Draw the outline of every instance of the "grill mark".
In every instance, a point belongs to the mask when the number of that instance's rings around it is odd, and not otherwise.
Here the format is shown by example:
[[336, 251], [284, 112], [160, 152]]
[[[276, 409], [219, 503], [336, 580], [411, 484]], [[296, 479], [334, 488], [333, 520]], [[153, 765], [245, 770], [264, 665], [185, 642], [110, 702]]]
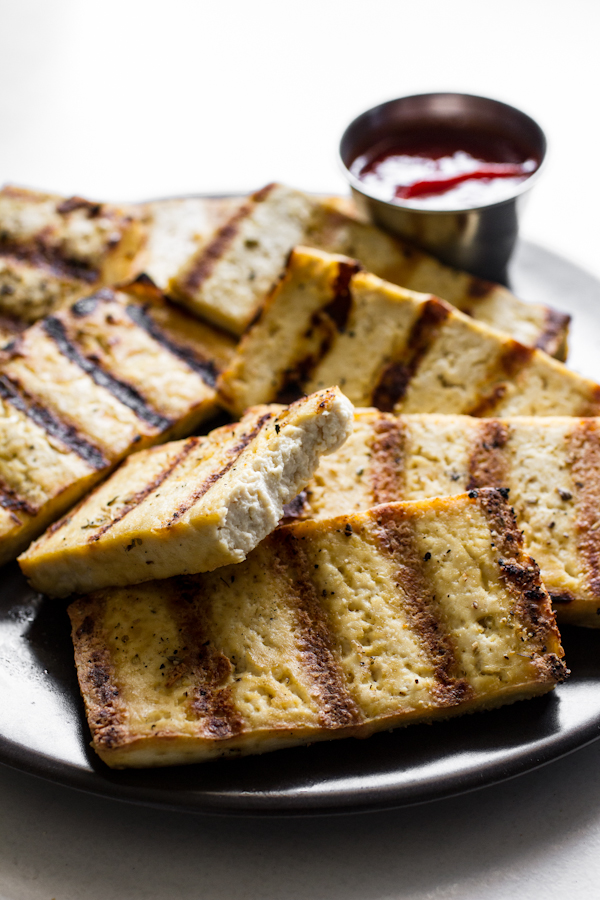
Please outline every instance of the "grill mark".
[[201, 595], [201, 582], [193, 579], [177, 579], [175, 593], [169, 593], [169, 601], [172, 613], [178, 623], [182, 646], [186, 651], [181, 661], [174, 666], [167, 679], [167, 685], [171, 686], [185, 676], [191, 677], [193, 685], [189, 707], [199, 721], [202, 737], [213, 740], [222, 740], [232, 737], [243, 729], [244, 721], [234, 705], [231, 688], [225, 684], [234, 668], [230, 659], [211, 644], [208, 617], [210, 613], [211, 597]]
[[310, 566], [299, 541], [290, 533], [279, 532], [273, 539], [274, 557], [278, 562], [278, 566], [289, 582], [289, 601], [293, 606], [298, 629], [296, 638], [304, 671], [309, 675], [318, 695], [318, 711], [319, 723], [323, 728], [334, 729], [355, 725], [363, 721], [360, 709], [347, 690], [345, 679], [337, 660], [333, 647], [333, 640], [325, 611], [320, 601], [315, 585], [309, 578]]
[[[539, 336], [535, 346], [539, 349], [553, 356], [561, 350], [565, 343], [565, 334], [571, 320], [571, 316], [557, 311], [551, 308], [546, 308], [544, 316], [545, 320], [543, 330]], [[561, 352], [561, 357], [565, 356]]]
[[600, 436], [595, 422], [591, 420], [582, 420], [577, 423], [570, 436], [569, 443], [569, 453], [571, 465], [571, 478], [573, 483], [576, 509], [575, 526], [578, 536], [578, 550], [585, 565], [588, 586], [593, 596], [600, 597], [600, 502]]
[[181, 503], [168, 522], [167, 527], [173, 525], [188, 510], [200, 499], [206, 494], [208, 490], [230, 470], [237, 461], [245, 449], [258, 434], [265, 423], [273, 417], [273, 413], [266, 413], [261, 417], [250, 431], [242, 435], [238, 443], [231, 450], [231, 459], [218, 471], [213, 473], [185, 500]]
[[568, 676], [568, 670], [556, 653], [547, 653], [546, 646], [551, 643], [560, 648], [560, 639], [551, 605], [550, 598], [541, 580], [539, 567], [532, 558], [523, 552], [523, 536], [518, 527], [514, 511], [507, 505], [508, 489], [484, 488], [471, 491], [469, 496], [478, 503], [487, 519], [494, 544], [499, 554], [498, 564], [501, 580], [515, 600], [515, 612], [520, 625], [528, 632], [528, 642], [534, 646], [538, 657], [536, 665], [540, 672], [558, 682], [562, 681]]
[[0, 375], [0, 397], [21, 412], [42, 429], [50, 436], [58, 440], [68, 449], [75, 453], [93, 468], [97, 470], [103, 469], [111, 463], [98, 448], [87, 440], [72, 426], [67, 424], [59, 419], [48, 409], [27, 394], [15, 380], [10, 379], [5, 375]]
[[413, 325], [400, 359], [393, 361], [383, 368], [372, 394], [372, 404], [384, 412], [393, 412], [398, 403], [404, 398], [409, 384], [444, 322], [453, 310], [449, 305], [434, 296], [422, 303], [420, 314]]
[[396, 568], [395, 584], [404, 591], [403, 609], [409, 620], [411, 630], [417, 635], [428, 654], [433, 665], [436, 682], [433, 693], [437, 703], [444, 706], [454, 706], [472, 697], [473, 689], [467, 680], [461, 675], [451, 636], [446, 633], [439, 617], [439, 610], [424, 571], [412, 524], [403, 511], [393, 506], [380, 506], [370, 513], [378, 528], [376, 535], [379, 544], [392, 560]]
[[88, 543], [92, 543], [97, 541], [109, 530], [142, 502], [161, 485], [198, 445], [203, 439], [194, 436], [188, 440], [180, 452], [171, 463], [162, 470], [157, 477], [150, 482], [143, 488], [136, 492], [127, 504], [125, 504], [116, 516], [108, 522], [103, 525], [95, 532], [88, 537]]
[[21, 244], [8, 238], [0, 239], [0, 257], [7, 258], [11, 257], [20, 262], [26, 263], [36, 268], [41, 268], [45, 269], [57, 277], [93, 284], [100, 278], [100, 271], [82, 262], [68, 258], [63, 253], [61, 247], [49, 246], [44, 243], [43, 235], [39, 234], [34, 239], [34, 244]]
[[127, 383], [114, 377], [91, 359], [83, 355], [74, 342], [69, 339], [63, 322], [53, 316], [47, 316], [41, 323], [43, 330], [56, 344], [61, 354], [75, 364], [83, 371], [99, 386], [107, 390], [121, 403], [133, 411], [136, 416], [159, 431], [166, 431], [172, 424], [172, 420], [161, 415], [151, 408], [137, 390]]
[[352, 306], [352, 296], [350, 288], [352, 277], [363, 268], [359, 263], [338, 262], [338, 274], [333, 288], [334, 297], [322, 310], [333, 322], [339, 333], [344, 333], [348, 322]]
[[99, 302], [112, 302], [115, 298], [115, 292], [109, 288], [104, 288], [88, 296], [80, 299], [70, 307], [70, 312], [77, 317], [81, 318], [92, 314], [97, 308]]
[[475, 438], [472, 444], [468, 466], [469, 478], [467, 486], [467, 490], [486, 486], [499, 488], [506, 485], [508, 477], [508, 462], [504, 449], [510, 437], [509, 428], [499, 420], [487, 420], [477, 424], [475, 430]]
[[293, 402], [305, 395], [304, 387], [311, 377], [315, 369], [329, 351], [337, 333], [344, 333], [352, 307], [351, 284], [352, 277], [361, 269], [360, 264], [341, 261], [338, 265], [336, 278], [332, 285], [332, 299], [325, 305], [313, 313], [304, 337], [311, 340], [316, 334], [319, 339], [318, 347], [312, 354], [308, 354], [293, 366], [285, 371], [274, 402], [288, 404]]
[[199, 290], [202, 285], [211, 275], [217, 262], [224, 254], [233, 241], [240, 229], [241, 222], [251, 214], [253, 209], [252, 202], [242, 205], [235, 213], [216, 233], [214, 238], [201, 250], [182, 280], [181, 287], [184, 291], [192, 293]]
[[371, 460], [369, 471], [373, 500], [373, 505], [393, 502], [402, 499], [405, 484], [404, 473], [404, 468], [406, 444], [406, 436], [404, 424], [401, 419], [393, 419], [383, 415], [373, 424], [373, 436], [370, 442], [371, 446]]
[[516, 340], [511, 340], [505, 346], [500, 356], [498, 364], [502, 370], [509, 378], [513, 378], [524, 368], [529, 364], [535, 351], [534, 348], [524, 345]]
[[34, 517], [39, 511], [39, 507], [31, 504], [1, 479], [0, 480], [0, 506], [11, 512], [16, 511], [23, 511], [28, 515]]
[[198, 374], [209, 387], [215, 386], [219, 371], [213, 360], [204, 359], [194, 350], [173, 340], [152, 318], [148, 312], [149, 305], [128, 304], [126, 308], [127, 315], [135, 324], [146, 332], [154, 340], [176, 357], [181, 360], [193, 371]]
[[464, 414], [482, 418], [490, 415], [506, 394], [507, 390], [507, 384], [501, 383], [496, 385], [487, 395], [481, 397], [473, 407]]
[[68, 610], [72, 625], [72, 638], [74, 643], [78, 677], [82, 694], [86, 699], [86, 710], [95, 745], [102, 749], [113, 749], [127, 742], [126, 718], [118, 687], [115, 681], [114, 670], [107, 643], [103, 636], [101, 623], [103, 618], [106, 602], [104, 597], [81, 598], [70, 606]]
[[90, 201], [78, 196], [73, 196], [60, 203], [56, 208], [57, 212], [62, 215], [66, 215], [77, 210], [86, 210], [88, 218], [95, 218], [99, 216], [102, 210], [102, 204]]
[[496, 289], [497, 285], [492, 282], [488, 281], [477, 276], [471, 276], [471, 277], [467, 286], [467, 295], [474, 300], [482, 300], [490, 294]]

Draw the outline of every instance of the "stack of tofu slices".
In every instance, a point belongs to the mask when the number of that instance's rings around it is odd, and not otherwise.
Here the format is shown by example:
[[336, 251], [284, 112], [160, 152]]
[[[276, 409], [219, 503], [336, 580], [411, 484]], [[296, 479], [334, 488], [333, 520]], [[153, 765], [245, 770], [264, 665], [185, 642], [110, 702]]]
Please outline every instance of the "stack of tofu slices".
[[565, 367], [569, 316], [521, 301], [504, 288], [455, 270], [363, 221], [346, 200], [319, 198], [272, 184], [248, 198], [210, 201], [192, 198], [121, 207], [7, 187], [0, 194], [0, 430], [0, 554], [3, 563], [16, 557], [33, 587], [55, 598], [69, 597], [76, 665], [95, 751], [114, 768], [187, 763], [372, 732], [492, 707], [545, 693], [567, 676], [556, 622], [600, 627], [600, 387]]

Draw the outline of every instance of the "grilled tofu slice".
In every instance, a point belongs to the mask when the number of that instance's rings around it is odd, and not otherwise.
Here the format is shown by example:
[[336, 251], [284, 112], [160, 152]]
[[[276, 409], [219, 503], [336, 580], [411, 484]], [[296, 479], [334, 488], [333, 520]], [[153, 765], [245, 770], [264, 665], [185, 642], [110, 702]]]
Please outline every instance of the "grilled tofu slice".
[[298, 744], [348, 736], [364, 737], [383, 729], [490, 708], [550, 691], [567, 673], [551, 606], [536, 565], [522, 548], [522, 537], [500, 491], [486, 489], [451, 498], [383, 505], [361, 514], [280, 528], [261, 543], [243, 563], [208, 574], [98, 592], [78, 599], [69, 607], [79, 681], [96, 752], [111, 767], [142, 767], [197, 762], [221, 756], [258, 753]]
[[335, 199], [320, 199], [274, 183], [244, 201], [208, 242], [203, 242], [170, 283], [169, 292], [196, 311], [237, 335], [241, 334], [253, 319], [284, 269], [288, 253], [298, 244], [355, 258], [369, 271], [388, 281], [412, 290], [435, 294], [477, 319], [509, 334], [520, 342], [537, 347], [561, 359], [566, 358], [569, 316], [539, 304], [529, 304], [518, 299], [505, 288], [443, 265], [427, 254], [344, 211]]
[[436, 496], [449, 496], [484, 486], [509, 488], [511, 501], [528, 548], [541, 569], [541, 575], [555, 607], [559, 622], [600, 627], [600, 424], [600, 420], [565, 417], [520, 417], [501, 419], [477, 419], [463, 416], [411, 415], [397, 417], [374, 410], [356, 410], [353, 433], [344, 446], [323, 461], [306, 488], [287, 509], [288, 519], [305, 518], [321, 519], [359, 511], [384, 502], [420, 500]]
[[188, 434], [217, 410], [215, 381], [220, 368], [231, 357], [234, 342], [214, 328], [196, 322], [191, 316], [173, 306], [144, 280], [133, 286], [131, 295], [104, 288], [32, 326], [4, 350], [0, 362], [0, 564], [13, 558], [130, 452], [166, 439]]
[[[126, 280], [133, 274], [136, 255], [140, 252], [144, 238], [144, 226], [132, 210], [89, 201], [79, 197], [66, 198], [7, 185], [0, 192], [0, 315], [13, 324], [12, 331], [16, 333], [22, 323], [29, 324], [102, 286], [113, 285]], [[7, 323], [4, 331], [12, 330]]]
[[183, 197], [155, 201], [138, 205], [136, 209], [146, 228], [147, 236], [144, 246], [136, 259], [136, 269], [147, 274], [161, 289], [166, 289], [169, 282], [187, 261], [207, 243], [217, 229], [224, 225], [242, 202], [240, 198]]
[[578, 375], [543, 352], [524, 345], [459, 312], [436, 297], [407, 291], [360, 270], [357, 261], [299, 246], [291, 254], [283, 277], [264, 305], [259, 316], [243, 338], [233, 362], [224, 372], [218, 386], [223, 403], [237, 415], [249, 405], [274, 401], [285, 402], [329, 384], [338, 384], [356, 406], [371, 406], [395, 413], [462, 413], [476, 416], [551, 415], [596, 416], [600, 411], [600, 386]]
[[259, 408], [248, 413], [240, 423], [215, 430], [205, 438], [193, 438], [132, 455], [121, 468], [75, 510], [32, 545], [19, 559], [23, 572], [37, 589], [57, 597], [114, 585], [126, 585], [176, 575], [206, 571], [241, 561], [281, 520], [284, 505], [304, 487], [316, 469], [321, 455], [336, 450], [352, 431], [353, 408], [337, 387], [317, 393], [284, 409]]

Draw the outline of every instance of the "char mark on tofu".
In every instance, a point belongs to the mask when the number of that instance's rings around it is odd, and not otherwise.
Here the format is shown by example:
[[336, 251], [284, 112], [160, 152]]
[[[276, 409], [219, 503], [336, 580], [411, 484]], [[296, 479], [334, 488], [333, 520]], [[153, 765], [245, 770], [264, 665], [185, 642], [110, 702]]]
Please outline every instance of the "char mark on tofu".
[[55, 414], [24, 392], [16, 382], [4, 375], [0, 375], [0, 397], [24, 414], [45, 431], [49, 436], [58, 440], [67, 448], [75, 453], [96, 470], [100, 470], [109, 466], [110, 462], [99, 449], [82, 436], [73, 426], [58, 419]]
[[405, 594], [404, 609], [409, 618], [413, 632], [418, 635], [433, 664], [436, 680], [434, 691], [437, 702], [451, 707], [470, 698], [473, 689], [463, 676], [451, 636], [446, 633], [439, 606], [431, 590], [428, 574], [422, 562], [431, 560], [431, 553], [422, 558], [418, 549], [411, 518], [402, 516], [394, 506], [385, 505], [375, 508], [371, 514], [378, 527], [377, 537], [381, 547], [392, 558], [397, 569], [397, 582], [403, 586]]
[[82, 354], [74, 342], [69, 339], [65, 326], [61, 320], [54, 316], [48, 316], [42, 323], [43, 330], [56, 344], [60, 352], [68, 359], [77, 365], [92, 378], [95, 383], [109, 391], [117, 400], [130, 409], [141, 419], [159, 431], [165, 431], [171, 426], [172, 422], [152, 409], [138, 391], [130, 385], [107, 372], [94, 361]]
[[411, 330], [402, 357], [392, 361], [383, 368], [372, 396], [372, 404], [384, 412], [393, 412], [394, 408], [403, 398], [426, 353], [452, 309], [448, 304], [433, 297], [424, 302], [419, 315]]
[[467, 490], [486, 486], [499, 488], [507, 484], [508, 464], [504, 451], [510, 435], [510, 429], [502, 420], [492, 419], [478, 423], [475, 440], [472, 447], [469, 462], [469, 480], [467, 486]]
[[163, 484], [164, 482], [192, 451], [196, 449], [201, 439], [192, 437], [185, 444], [181, 451], [170, 465], [166, 466], [161, 473], [150, 482], [141, 490], [137, 491], [131, 499], [120, 509], [118, 513], [89, 536], [88, 543], [96, 542], [109, 530]]
[[[209, 387], [215, 387], [218, 371], [214, 361], [202, 358], [198, 352], [173, 340], [165, 332], [152, 317], [149, 313], [149, 306], [145, 305], [129, 304], [126, 309], [127, 314], [134, 323], [145, 331], [157, 342], [175, 356], [187, 364], [191, 370], [197, 373]], [[183, 311], [179, 310], [180, 316]]]
[[320, 725], [330, 729], [341, 728], [358, 724], [362, 721], [361, 713], [349, 692], [344, 675], [341, 670], [334, 651], [334, 641], [324, 608], [320, 601], [315, 584], [311, 580], [311, 568], [300, 542], [289, 530], [286, 534], [279, 533], [279, 539], [275, 545], [275, 551], [282, 573], [289, 581], [289, 602], [294, 605], [298, 629], [297, 639], [304, 669], [310, 677], [318, 700]]

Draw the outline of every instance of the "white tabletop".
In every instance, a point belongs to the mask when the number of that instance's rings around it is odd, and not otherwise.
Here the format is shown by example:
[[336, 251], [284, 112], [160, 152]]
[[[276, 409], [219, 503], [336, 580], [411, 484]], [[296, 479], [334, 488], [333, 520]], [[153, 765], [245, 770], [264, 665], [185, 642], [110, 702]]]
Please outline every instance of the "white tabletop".
[[[309, 190], [344, 191], [345, 185], [336, 165], [336, 145], [343, 128], [355, 114], [387, 98], [432, 90], [456, 90], [496, 97], [530, 112], [546, 130], [551, 148], [549, 171], [532, 194], [521, 228], [524, 236], [568, 257], [600, 276], [597, 216], [600, 194], [598, 175], [587, 162], [600, 148], [600, 118], [597, 113], [599, 5], [591, 0], [504, 0], [500, 5], [473, 0], [434, 0], [410, 4], [396, 0], [306, 0], [296, 4], [264, 0], [215, 4], [194, 0], [18, 0], [0, 0], [0, 180], [98, 199], [131, 200], [196, 192], [238, 192], [278, 179]], [[0, 897], [4, 900], [130, 900], [164, 898], [326, 898], [503, 900], [507, 898], [598, 897], [600, 824], [599, 742], [541, 770], [466, 796], [394, 812], [322, 819], [250, 820], [169, 813], [98, 799], [0, 767]]]

